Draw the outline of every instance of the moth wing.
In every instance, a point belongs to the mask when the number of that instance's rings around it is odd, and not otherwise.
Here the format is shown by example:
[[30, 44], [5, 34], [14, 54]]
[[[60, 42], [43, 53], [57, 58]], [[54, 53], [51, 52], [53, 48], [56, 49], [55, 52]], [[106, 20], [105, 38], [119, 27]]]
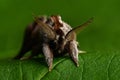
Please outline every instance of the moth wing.
[[46, 34], [44, 35], [47, 35], [47, 38], [52, 39], [52, 40], [56, 38], [56, 34], [54, 30], [48, 25], [39, 20], [36, 16], [35, 19], [35, 21], [38, 25], [40, 27], [40, 31], [45, 34], [42, 35]]
[[70, 40], [76, 39], [76, 33], [80, 32], [80, 31], [84, 29], [82, 28], [84, 28], [90, 24], [93, 20], [93, 17], [91, 18], [87, 21], [81, 25], [75, 28], [74, 28], [67, 33], [65, 37], [65, 39]]

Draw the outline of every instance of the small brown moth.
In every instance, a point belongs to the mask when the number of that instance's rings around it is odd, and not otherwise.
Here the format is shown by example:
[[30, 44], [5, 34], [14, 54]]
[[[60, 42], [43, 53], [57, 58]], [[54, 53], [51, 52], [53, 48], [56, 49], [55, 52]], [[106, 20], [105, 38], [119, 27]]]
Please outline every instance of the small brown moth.
[[32, 52], [31, 56], [30, 56], [26, 58], [31, 58], [38, 55], [39, 53], [43, 53], [44, 56], [49, 68], [49, 72], [50, 71], [52, 70], [53, 58], [54, 56], [58, 56], [67, 54], [68, 53], [76, 65], [79, 66], [78, 59], [78, 54], [84, 52], [79, 50], [78, 49], [78, 42], [76, 40], [76, 33], [83, 29], [85, 27], [93, 21], [93, 18], [90, 18], [88, 21], [81, 25], [77, 27], [72, 29], [72, 27], [63, 21], [62, 22], [61, 16], [55, 15], [53, 15], [49, 17], [43, 16], [34, 18], [34, 22], [28, 26], [25, 30], [24, 38], [22, 47], [19, 53], [15, 58], [16, 59], [26, 59], [23, 57], [25, 53], [31, 50]]

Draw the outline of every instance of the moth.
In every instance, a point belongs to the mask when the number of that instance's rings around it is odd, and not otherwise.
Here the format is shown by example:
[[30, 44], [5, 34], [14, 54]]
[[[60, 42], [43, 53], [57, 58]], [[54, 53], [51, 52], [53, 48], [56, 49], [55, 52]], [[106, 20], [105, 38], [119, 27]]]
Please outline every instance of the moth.
[[34, 17], [34, 19], [33, 23], [28, 26], [25, 30], [25, 32], [22, 46], [20, 51], [16, 57], [15, 55], [15, 59], [22, 59], [20, 60], [26, 59], [24, 56], [25, 53], [29, 51], [31, 51], [31, 54], [27, 59], [34, 57], [34, 56], [38, 56], [39, 54], [43, 54], [45, 57], [45, 59], [49, 68], [49, 71], [53, 70], [52, 69], [53, 62], [53, 58], [56, 56], [62, 56], [66, 54], [70, 54], [69, 55], [76, 65], [77, 66], [79, 66], [78, 54], [84, 52], [80, 50], [78, 50], [78, 43], [76, 39], [77, 34], [84, 28], [90, 24], [93, 20], [93, 17], [91, 18], [87, 21], [81, 25], [72, 29], [73, 28], [61, 19], [61, 16], [57, 15], [53, 15], [49, 17], [46, 16]]

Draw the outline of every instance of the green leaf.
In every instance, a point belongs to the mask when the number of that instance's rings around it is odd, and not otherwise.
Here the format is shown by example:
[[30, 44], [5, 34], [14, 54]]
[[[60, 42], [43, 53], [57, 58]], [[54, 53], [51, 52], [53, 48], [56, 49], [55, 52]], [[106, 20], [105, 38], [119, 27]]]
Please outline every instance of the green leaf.
[[79, 62], [80, 66], [78, 67], [76, 67], [74, 63], [71, 61], [69, 57], [65, 57], [55, 58], [54, 63], [54, 64], [53, 68], [51, 72], [48, 71], [48, 68], [44, 60], [45, 59], [38, 59], [26, 60], [22, 61], [18, 60], [0, 61], [0, 80], [118, 80], [120, 75], [120, 55], [118, 53], [120, 52], [112, 51], [104, 52], [100, 52], [96, 51], [98, 52], [91, 52], [84, 54], [80, 54], [79, 57]]

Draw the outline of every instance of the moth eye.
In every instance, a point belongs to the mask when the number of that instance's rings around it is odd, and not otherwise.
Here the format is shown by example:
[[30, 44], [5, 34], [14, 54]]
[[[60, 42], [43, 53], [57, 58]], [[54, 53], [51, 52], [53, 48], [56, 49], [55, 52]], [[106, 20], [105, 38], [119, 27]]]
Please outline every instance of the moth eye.
[[53, 26], [52, 27], [56, 24], [50, 20], [49, 23], [49, 25]]
[[48, 24], [53, 27], [54, 25], [55, 27], [55, 24], [49, 17], [46, 22]]
[[52, 23], [52, 27], [55, 26], [55, 23]]

